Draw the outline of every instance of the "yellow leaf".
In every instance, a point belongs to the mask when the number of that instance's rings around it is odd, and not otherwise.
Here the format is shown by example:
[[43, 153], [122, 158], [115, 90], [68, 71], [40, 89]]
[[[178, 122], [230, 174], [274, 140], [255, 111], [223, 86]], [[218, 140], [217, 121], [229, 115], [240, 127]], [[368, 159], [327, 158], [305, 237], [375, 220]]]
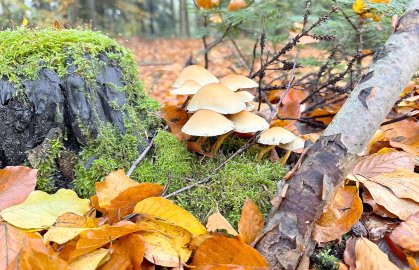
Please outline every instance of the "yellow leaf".
[[51, 195], [41, 191], [35, 191], [31, 193], [23, 203], [7, 208], [0, 212], [0, 215], [9, 223], [17, 227], [25, 229], [42, 230], [50, 227], [56, 220], [59, 216], [67, 212], [72, 212], [77, 214], [84, 215], [90, 208], [88, 199], [80, 199], [74, 191], [65, 189], [59, 189], [56, 193]]
[[395, 270], [400, 269], [392, 263], [388, 258], [388, 257], [385, 253], [381, 251], [377, 245], [365, 238], [359, 238], [356, 242], [355, 246], [356, 266], [357, 269], [382, 270], [381, 269], [391, 270]]
[[125, 175], [124, 171], [121, 169], [114, 172], [112, 172], [107, 176], [103, 182], [98, 182], [94, 185], [96, 185], [96, 189], [98, 200], [99, 206], [104, 209], [110, 205], [112, 200], [116, 198], [122, 192], [128, 188], [139, 185], [139, 184]]
[[356, 0], [353, 5], [353, 9], [355, 13], [359, 14], [363, 13], [365, 9], [367, 6], [368, 5], [364, 3], [364, 0]]
[[109, 250], [102, 248], [99, 249], [91, 252], [84, 255], [80, 257], [76, 260], [71, 263], [70, 262], [70, 267], [75, 270], [94, 270], [98, 268], [101, 265], [105, 263], [109, 260], [110, 256], [109, 254]]
[[28, 20], [25, 16], [22, 21], [22, 26], [25, 27], [28, 25]]
[[195, 236], [201, 234], [207, 233], [205, 227], [190, 213], [184, 209], [174, 204], [170, 201], [162, 197], [151, 197], [141, 201], [135, 206], [134, 213], [146, 214], [154, 217], [162, 219], [168, 222], [183, 228], [189, 231]]
[[145, 250], [144, 257], [151, 262], [157, 265], [168, 267], [176, 267], [180, 265], [179, 257], [179, 253], [174, 249], [171, 239], [167, 236], [159, 232], [145, 232], [140, 234], [144, 238], [145, 244]]
[[219, 5], [219, 0], [196, 0], [196, 5], [200, 8], [209, 9], [215, 7]]
[[87, 228], [79, 228], [59, 227], [51, 227], [48, 231], [43, 237], [44, 241], [44, 243], [54, 242], [58, 244], [62, 244], [66, 243], [74, 238], [79, 235], [82, 231], [87, 230], [89, 229]]
[[244, 243], [249, 244], [253, 242], [257, 237], [260, 233], [264, 226], [264, 219], [258, 208], [250, 199], [246, 199], [243, 208], [242, 212], [238, 226], [239, 234], [244, 238]]
[[419, 203], [419, 174], [403, 169], [397, 169], [391, 173], [384, 173], [369, 179], [371, 181], [378, 183], [391, 189], [396, 196], [400, 198], [410, 199]]
[[239, 234], [236, 231], [231, 225], [219, 212], [216, 212], [209, 216], [206, 226], [206, 227], [210, 232], [214, 232], [218, 230], [226, 230], [228, 234], [235, 236]]

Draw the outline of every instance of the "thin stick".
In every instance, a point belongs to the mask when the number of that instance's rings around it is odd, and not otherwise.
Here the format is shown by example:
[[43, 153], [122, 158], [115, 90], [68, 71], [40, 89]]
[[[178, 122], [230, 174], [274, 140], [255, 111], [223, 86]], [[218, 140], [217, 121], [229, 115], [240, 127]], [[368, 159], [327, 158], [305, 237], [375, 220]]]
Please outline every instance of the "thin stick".
[[143, 160], [146, 155], [150, 150], [152, 146], [154, 143], [155, 135], [151, 140], [147, 146], [135, 161], [131, 167], [130, 168], [126, 175], [129, 177], [133, 172], [141, 161], [142, 160]]
[[416, 115], [419, 114], [419, 110], [416, 110], [412, 111], [402, 116], [386, 121], [381, 124], [381, 126], [383, 126], [397, 122], [407, 119]]

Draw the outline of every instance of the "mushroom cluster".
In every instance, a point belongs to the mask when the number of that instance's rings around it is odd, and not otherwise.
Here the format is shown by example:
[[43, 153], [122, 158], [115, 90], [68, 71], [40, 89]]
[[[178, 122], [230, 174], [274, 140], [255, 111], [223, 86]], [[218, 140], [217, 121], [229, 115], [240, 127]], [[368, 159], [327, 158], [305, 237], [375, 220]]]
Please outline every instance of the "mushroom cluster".
[[234, 132], [245, 133], [253, 133], [264, 130], [269, 129], [269, 123], [263, 118], [246, 110], [248, 105], [254, 98], [252, 94], [246, 91], [237, 91], [240, 89], [258, 87], [256, 82], [242, 75], [229, 75], [219, 80], [206, 69], [197, 65], [191, 65], [182, 70], [174, 85], [175, 89], [169, 93], [176, 95], [189, 95], [191, 98], [186, 108], [188, 112], [193, 113], [191, 117], [183, 127], [182, 132], [189, 135], [203, 137], [220, 136], [212, 147], [212, 152], [216, 153], [224, 140], [228, 136]]

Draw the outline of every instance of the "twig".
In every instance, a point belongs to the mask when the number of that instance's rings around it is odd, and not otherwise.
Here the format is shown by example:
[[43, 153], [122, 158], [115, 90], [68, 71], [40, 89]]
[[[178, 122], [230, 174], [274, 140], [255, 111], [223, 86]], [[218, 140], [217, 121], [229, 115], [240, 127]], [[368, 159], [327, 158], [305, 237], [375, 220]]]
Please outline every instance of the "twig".
[[130, 168], [126, 175], [129, 177], [131, 175], [138, 165], [144, 158], [150, 150], [152, 147], [152, 146], [154, 143], [155, 135], [150, 141], [146, 148], [143, 151], [135, 161], [131, 167]]
[[412, 111], [402, 116], [386, 121], [381, 124], [381, 126], [387, 125], [390, 124], [401, 121], [414, 116], [419, 114], [419, 110], [416, 110]]

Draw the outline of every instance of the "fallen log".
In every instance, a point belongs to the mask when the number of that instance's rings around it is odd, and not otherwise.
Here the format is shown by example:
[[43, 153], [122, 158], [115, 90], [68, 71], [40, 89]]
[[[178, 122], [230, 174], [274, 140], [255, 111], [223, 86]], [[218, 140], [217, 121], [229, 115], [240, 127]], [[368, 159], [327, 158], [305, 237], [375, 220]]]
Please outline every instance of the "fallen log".
[[419, 0], [413, 0], [404, 15], [400, 20], [394, 32], [383, 47], [376, 53], [373, 62], [322, 136], [308, 151], [300, 167], [296, 173], [288, 182], [288, 190], [280, 205], [272, 209], [262, 236], [255, 246], [267, 259], [272, 269], [295, 269], [300, 266], [302, 270], [314, 248], [314, 243], [311, 237], [313, 227], [326, 205], [333, 197], [338, 186], [342, 184], [346, 176], [353, 166], [357, 158], [363, 152], [373, 135], [390, 111], [405, 86], [419, 67]]

